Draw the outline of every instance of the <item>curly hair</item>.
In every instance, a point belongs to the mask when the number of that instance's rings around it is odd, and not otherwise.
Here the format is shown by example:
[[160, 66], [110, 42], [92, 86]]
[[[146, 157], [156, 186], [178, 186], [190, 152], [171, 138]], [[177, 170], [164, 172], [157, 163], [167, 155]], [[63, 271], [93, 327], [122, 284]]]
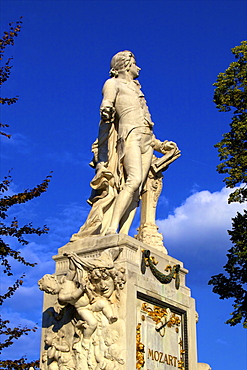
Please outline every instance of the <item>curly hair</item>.
[[119, 71], [123, 71], [128, 70], [127, 68], [129, 67], [130, 63], [131, 57], [135, 58], [134, 54], [131, 52], [127, 50], [123, 51], [121, 51], [114, 55], [111, 61], [110, 68], [111, 66], [110, 72], [109, 72], [111, 77], [118, 77], [118, 75]]
[[55, 275], [47, 274], [46, 274], [38, 281], [39, 289], [46, 292], [46, 293], [53, 294], [57, 294], [57, 288], [59, 287], [59, 283], [56, 276]]
[[120, 297], [120, 292], [124, 287], [125, 282], [126, 284], [125, 270], [123, 267], [118, 269], [114, 267], [110, 269], [102, 268], [97, 268], [93, 270], [91, 270], [89, 275], [89, 279], [91, 283], [95, 284], [97, 280], [99, 281], [108, 277], [108, 276], [111, 277], [114, 283], [114, 287], [116, 295], [116, 297], [119, 301]]

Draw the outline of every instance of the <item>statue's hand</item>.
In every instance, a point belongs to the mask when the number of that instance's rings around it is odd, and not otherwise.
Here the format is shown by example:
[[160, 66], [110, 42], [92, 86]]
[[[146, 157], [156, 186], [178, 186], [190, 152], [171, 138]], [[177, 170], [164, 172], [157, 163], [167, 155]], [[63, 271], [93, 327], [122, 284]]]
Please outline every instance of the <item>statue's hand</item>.
[[177, 144], [174, 142], [166, 140], [164, 141], [163, 142], [155, 138], [155, 135], [153, 141], [153, 146], [154, 150], [155, 150], [163, 154], [165, 154], [169, 151], [176, 149], [178, 150]]
[[165, 140], [167, 141], [165, 141], [162, 143], [160, 148], [162, 152], [163, 153], [174, 149], [177, 148], [177, 144], [175, 142], [169, 141]]
[[83, 281], [77, 283], [79, 283], [79, 288], [80, 288], [82, 292], [84, 292], [86, 288], [86, 283]]
[[106, 106], [106, 107], [101, 108], [100, 112], [102, 120], [107, 123], [111, 123], [113, 121], [115, 114], [115, 109], [114, 107], [110, 107]]

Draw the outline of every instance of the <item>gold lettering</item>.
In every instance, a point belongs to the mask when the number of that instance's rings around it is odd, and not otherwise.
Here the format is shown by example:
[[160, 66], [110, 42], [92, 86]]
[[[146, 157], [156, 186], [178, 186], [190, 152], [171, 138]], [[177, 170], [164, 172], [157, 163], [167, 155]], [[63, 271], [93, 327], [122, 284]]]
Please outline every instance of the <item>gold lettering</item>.
[[173, 356], [171, 355], [167, 356], [169, 357], [169, 364], [172, 365], [173, 365]]
[[168, 358], [166, 353], [165, 356], [164, 362], [165, 362], [169, 365], [171, 363], [168, 362]]
[[177, 361], [177, 357], [173, 356], [174, 362], [174, 367], [176, 367], [177, 366], [176, 361]]
[[154, 357], [155, 361], [159, 361], [159, 352], [157, 351], [154, 352]]
[[159, 362], [160, 363], [165, 363], [174, 367], [177, 367], [178, 363], [177, 358], [176, 356], [169, 355], [157, 350], [155, 351], [152, 349], [148, 348], [148, 359]]
[[154, 350], [148, 349], [148, 360], [151, 356], [152, 360], [154, 360], [154, 356], [153, 351]]
[[162, 360], [164, 353], [162, 352], [160, 352], [160, 357], [159, 361], [160, 363], [164, 363], [164, 361], [162, 361]]

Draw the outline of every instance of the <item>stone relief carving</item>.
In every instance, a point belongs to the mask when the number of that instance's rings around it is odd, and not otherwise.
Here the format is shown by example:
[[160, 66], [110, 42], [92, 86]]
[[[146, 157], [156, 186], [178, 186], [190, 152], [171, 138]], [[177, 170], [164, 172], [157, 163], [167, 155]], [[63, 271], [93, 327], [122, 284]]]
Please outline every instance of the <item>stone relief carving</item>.
[[101, 369], [110, 370], [118, 370], [124, 363], [119, 348], [120, 335], [123, 330], [123, 324], [119, 318], [118, 311], [121, 299], [120, 295], [125, 283], [125, 270], [117, 266], [115, 261], [121, 251], [118, 247], [103, 251], [99, 258], [83, 258], [72, 252], [64, 255], [69, 259], [69, 269], [65, 276], [45, 275], [39, 280], [39, 288], [54, 297], [53, 306], [48, 311], [48, 315], [52, 316], [52, 322], [46, 331], [45, 340], [45, 346], [42, 357], [42, 370], [87, 370], [97, 370]]
[[[167, 140], [163, 142], [157, 139], [153, 133], [153, 123], [140, 83], [136, 80], [139, 75], [140, 68], [136, 64], [136, 59], [131, 51], [122, 51], [113, 56], [111, 63], [110, 79], [105, 82], [103, 89], [103, 98], [100, 109], [101, 120], [100, 121], [98, 139], [93, 143], [92, 150], [94, 157], [91, 164], [96, 170], [95, 176], [91, 182], [92, 192], [89, 202], [92, 208], [85, 223], [76, 234], [72, 236], [71, 241], [93, 235], [100, 235], [113, 234], [118, 232], [128, 234], [139, 201], [142, 196], [142, 219], [137, 239], [150, 243], [154, 242], [163, 247], [162, 237], [158, 232], [155, 223], [155, 213], [157, 201], [162, 187], [162, 173], [180, 154], [176, 143]], [[161, 159], [153, 156], [154, 150], [164, 155]]]
[[47, 332], [45, 339], [45, 343], [49, 349], [43, 352], [42, 359], [43, 364], [45, 364], [48, 369], [55, 370], [57, 369], [62, 370], [75, 370], [75, 358], [68, 341], [65, 337], [65, 333], [61, 328], [57, 333], [51, 332]]
[[165, 269], [165, 271], [170, 271], [170, 273], [169, 274], [165, 274], [158, 270], [155, 266], [158, 262], [153, 258], [155, 257], [150, 256], [150, 251], [148, 250], [143, 249], [142, 252], [141, 270], [142, 274], [145, 274], [147, 266], [148, 268], [149, 266], [152, 273], [155, 277], [158, 280], [163, 284], [169, 284], [172, 280], [174, 277], [175, 281], [175, 287], [178, 291], [180, 284], [180, 276], [179, 278], [180, 265], [174, 265], [172, 268], [169, 264]]

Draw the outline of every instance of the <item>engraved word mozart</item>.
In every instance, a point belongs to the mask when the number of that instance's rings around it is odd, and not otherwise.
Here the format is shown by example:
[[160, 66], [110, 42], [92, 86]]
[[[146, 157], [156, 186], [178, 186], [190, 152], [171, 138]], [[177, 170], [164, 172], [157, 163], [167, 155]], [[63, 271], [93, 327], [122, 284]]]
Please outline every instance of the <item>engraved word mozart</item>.
[[155, 350], [155, 351], [152, 349], [148, 349], [148, 359], [150, 359], [157, 362], [161, 363], [165, 363], [172, 366], [177, 367], [177, 357], [172, 355], [164, 354], [163, 352]]

